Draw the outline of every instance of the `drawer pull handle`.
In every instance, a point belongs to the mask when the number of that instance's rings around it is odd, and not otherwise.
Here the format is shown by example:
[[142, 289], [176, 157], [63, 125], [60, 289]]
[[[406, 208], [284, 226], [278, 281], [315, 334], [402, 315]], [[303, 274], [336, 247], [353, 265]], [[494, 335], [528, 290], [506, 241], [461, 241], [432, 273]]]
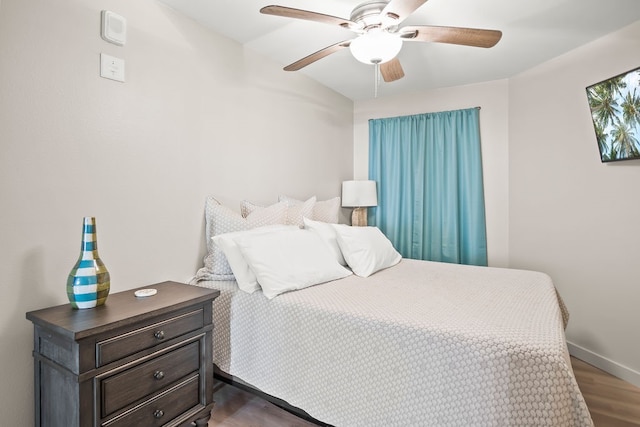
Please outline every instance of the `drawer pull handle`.
[[160, 410], [155, 410], [153, 414], [154, 418], [158, 419], [164, 416], [164, 411]]
[[153, 376], [156, 380], [160, 380], [164, 378], [165, 375], [163, 371], [156, 371], [153, 375]]
[[160, 330], [154, 333], [154, 337], [158, 340], [163, 340], [165, 336], [164, 331]]

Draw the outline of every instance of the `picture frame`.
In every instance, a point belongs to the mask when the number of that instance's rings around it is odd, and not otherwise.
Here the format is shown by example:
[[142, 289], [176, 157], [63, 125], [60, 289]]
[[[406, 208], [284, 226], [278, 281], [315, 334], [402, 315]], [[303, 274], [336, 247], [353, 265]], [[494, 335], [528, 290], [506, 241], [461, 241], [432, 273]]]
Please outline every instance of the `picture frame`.
[[640, 67], [639, 67], [586, 87], [586, 92], [596, 138], [600, 154], [601, 163], [635, 159], [640, 159]]

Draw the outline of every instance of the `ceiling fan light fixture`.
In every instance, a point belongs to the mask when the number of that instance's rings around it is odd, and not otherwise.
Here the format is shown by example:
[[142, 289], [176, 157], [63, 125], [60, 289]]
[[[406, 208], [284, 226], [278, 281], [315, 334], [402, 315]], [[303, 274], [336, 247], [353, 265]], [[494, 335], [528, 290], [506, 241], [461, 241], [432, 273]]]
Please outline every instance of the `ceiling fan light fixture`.
[[395, 35], [380, 29], [372, 29], [363, 35], [351, 41], [350, 48], [352, 55], [359, 61], [366, 64], [378, 64], [387, 62], [394, 58], [400, 52], [402, 45], [402, 39]]

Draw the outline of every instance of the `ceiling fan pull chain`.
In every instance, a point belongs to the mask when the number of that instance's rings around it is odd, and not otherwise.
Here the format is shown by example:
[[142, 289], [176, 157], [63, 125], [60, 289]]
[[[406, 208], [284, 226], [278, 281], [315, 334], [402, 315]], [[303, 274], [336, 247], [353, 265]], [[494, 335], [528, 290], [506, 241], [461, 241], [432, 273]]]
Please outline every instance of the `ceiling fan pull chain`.
[[374, 98], [377, 98], [378, 86], [378, 79], [379, 65], [377, 62], [374, 66]]
[[380, 61], [374, 61], [376, 60], [373, 61], [374, 67], [374, 98], [377, 98], [379, 82], [380, 82]]

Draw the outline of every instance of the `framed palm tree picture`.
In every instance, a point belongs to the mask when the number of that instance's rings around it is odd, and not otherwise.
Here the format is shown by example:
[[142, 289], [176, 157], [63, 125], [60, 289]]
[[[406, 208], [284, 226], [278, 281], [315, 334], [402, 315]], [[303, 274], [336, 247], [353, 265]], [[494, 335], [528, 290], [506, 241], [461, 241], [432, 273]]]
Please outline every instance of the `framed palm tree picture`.
[[586, 88], [587, 96], [592, 117], [597, 141], [602, 162], [607, 162], [634, 159], [640, 159], [640, 67], [592, 85]]

